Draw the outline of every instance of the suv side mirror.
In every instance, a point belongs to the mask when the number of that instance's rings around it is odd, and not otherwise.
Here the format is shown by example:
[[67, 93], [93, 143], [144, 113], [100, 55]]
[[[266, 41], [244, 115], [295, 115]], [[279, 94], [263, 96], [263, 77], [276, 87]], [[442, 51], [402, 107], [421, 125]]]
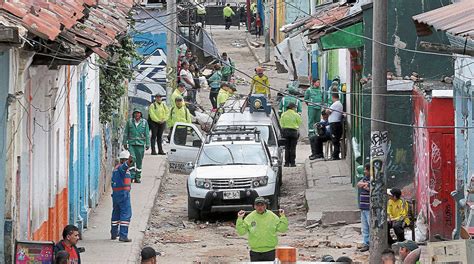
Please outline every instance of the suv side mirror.
[[187, 162], [184, 167], [184, 168], [186, 172], [187, 173], [191, 173], [194, 168], [194, 163], [192, 162]]
[[286, 138], [279, 138], [278, 141], [278, 146], [280, 147], [284, 147], [286, 144]]
[[197, 140], [193, 140], [192, 145], [194, 147], [199, 147], [197, 148], [201, 147], [202, 143], [202, 140], [198, 139]]

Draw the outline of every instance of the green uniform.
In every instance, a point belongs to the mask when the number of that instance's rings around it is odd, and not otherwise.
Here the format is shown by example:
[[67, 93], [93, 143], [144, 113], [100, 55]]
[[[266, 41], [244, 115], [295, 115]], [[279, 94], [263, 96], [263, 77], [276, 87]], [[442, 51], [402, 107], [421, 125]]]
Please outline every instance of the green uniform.
[[179, 89], [175, 89], [171, 96], [170, 100], [170, 104], [171, 108], [174, 107], [176, 107], [175, 99], [178, 97], [184, 97], [183, 93], [180, 92]]
[[277, 232], [282, 233], [288, 231], [288, 219], [283, 215], [279, 217], [271, 211], [267, 210], [262, 214], [258, 214], [255, 210], [243, 219], [238, 218], [236, 224], [237, 233], [242, 236], [243, 235], [248, 234], [248, 242], [251, 251], [258, 252], [267, 252], [275, 249], [278, 244]]
[[171, 130], [176, 122], [191, 123], [191, 115], [188, 109], [188, 108], [183, 105], [181, 108], [176, 107], [172, 107], [170, 111], [169, 117], [167, 123], [168, 126]]
[[320, 105], [323, 104], [323, 95], [320, 87], [314, 87], [312, 86], [306, 90], [304, 97], [305, 101], [314, 103], [319, 104], [319, 105], [316, 105], [308, 104], [308, 130], [309, 134], [314, 134], [314, 130], [313, 125], [318, 122], [320, 122], [321, 112], [321, 107]]
[[128, 146], [131, 156], [133, 156], [135, 163], [135, 170], [131, 170], [131, 178], [136, 180], [140, 180], [141, 176], [142, 164], [145, 148], [149, 148], [150, 146], [149, 127], [148, 123], [145, 119], [141, 118], [137, 124], [134, 118], [129, 119], [125, 126], [123, 141], [123, 144]]
[[230, 81], [230, 77], [234, 74], [235, 65], [233, 61], [232, 61], [229, 57], [227, 61], [222, 61], [221, 63], [222, 67], [221, 71], [222, 75], [222, 80], [225, 81]]
[[218, 107], [220, 107], [230, 98], [231, 94], [227, 91], [223, 89], [220, 89], [220, 90], [217, 97], [217, 103]]
[[302, 105], [301, 101], [294, 96], [292, 96], [288, 95], [283, 97], [279, 104], [279, 111], [280, 117], [282, 113], [286, 112], [287, 109], [289, 104], [292, 103], [296, 104], [298, 113], [302, 113]]
[[291, 109], [289, 109], [281, 115], [280, 121], [280, 125], [284, 130], [285, 128], [292, 129], [298, 129], [302, 122], [302, 119], [300, 115], [295, 111]]

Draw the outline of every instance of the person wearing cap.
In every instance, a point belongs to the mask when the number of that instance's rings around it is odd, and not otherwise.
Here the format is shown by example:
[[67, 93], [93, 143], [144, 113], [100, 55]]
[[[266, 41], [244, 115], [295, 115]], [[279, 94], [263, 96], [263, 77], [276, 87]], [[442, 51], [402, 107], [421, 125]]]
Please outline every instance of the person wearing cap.
[[149, 127], [148, 122], [142, 118], [142, 113], [139, 109], [134, 109], [133, 113], [133, 117], [126, 123], [124, 131], [123, 141], [124, 149], [129, 150], [135, 161], [135, 167], [133, 171], [131, 176], [133, 182], [140, 183], [141, 181], [142, 162], [143, 160], [145, 149], [148, 150], [150, 146]]
[[335, 262], [334, 258], [332, 257], [334, 256], [329, 255], [326, 255], [322, 256], [321, 262]]
[[145, 247], [144, 247], [141, 252], [141, 264], [156, 264], [157, 262], [156, 256], [160, 256], [161, 255], [160, 253], [155, 251], [155, 249], [149, 246]]
[[229, 58], [227, 53], [225, 51], [222, 55], [221, 65], [222, 69], [222, 80], [227, 82], [230, 81], [232, 75], [234, 74], [235, 70], [235, 65], [233, 61]]
[[177, 97], [181, 97], [183, 98], [187, 96], [187, 92], [184, 84], [183, 83], [179, 83], [177, 87], [177, 89], [175, 89], [170, 98], [170, 106], [171, 108], [176, 106], [175, 102]]
[[322, 114], [322, 119], [318, 122], [314, 124], [315, 134], [309, 137], [311, 149], [311, 154], [309, 157], [310, 160], [320, 159], [324, 159], [323, 147], [323, 143], [331, 139], [331, 129], [329, 124], [327, 111], [323, 110], [321, 116]]
[[321, 111], [321, 106], [323, 102], [323, 96], [320, 85], [320, 80], [315, 78], [311, 87], [306, 90], [304, 95], [304, 99], [306, 103], [308, 111], [308, 134], [311, 135], [315, 134], [314, 124], [320, 121]]
[[397, 242], [395, 245], [399, 246], [399, 252], [400, 260], [404, 263], [414, 263], [418, 264], [421, 251], [420, 251], [418, 246], [417, 243], [411, 240], [406, 240], [401, 242]]
[[214, 67], [214, 71], [213, 73], [209, 78], [209, 85], [211, 89], [210, 90], [209, 98], [212, 106], [212, 111], [214, 112], [216, 111], [218, 106], [217, 103], [217, 98], [222, 81], [222, 77], [221, 66], [220, 64], [214, 64], [213, 69]]
[[226, 82], [225, 82], [221, 84], [221, 86], [217, 99], [217, 104], [219, 108], [223, 107], [223, 106], [228, 99], [233, 95], [236, 90], [235, 86], [230, 84]]
[[[162, 136], [164, 131], [166, 127], [166, 122], [168, 118], [169, 114], [169, 109], [167, 105], [162, 102], [162, 95], [156, 93], [155, 97], [155, 101], [149, 106], [149, 125], [151, 132], [151, 155], [165, 155], [162, 145]], [[158, 145], [158, 154], [155, 148], [156, 142]]]
[[[177, 97], [175, 100], [175, 107], [170, 108], [169, 116], [167, 121], [167, 125], [172, 132], [174, 125], [178, 122], [187, 123], [191, 124], [192, 120], [191, 118], [191, 114], [188, 108], [184, 105], [184, 101], [182, 97]], [[186, 141], [187, 132], [187, 128], [182, 126], [177, 126], [175, 130], [174, 139], [175, 143], [179, 145], [185, 145]]]
[[129, 169], [133, 163], [133, 157], [126, 149], [119, 154], [120, 163], [114, 168], [111, 181], [112, 191], [112, 196], [113, 208], [111, 220], [111, 239], [116, 240], [119, 236], [119, 241], [126, 242], [131, 242], [132, 240], [128, 238], [128, 230], [132, 214], [130, 201], [131, 179]]
[[275, 261], [275, 249], [278, 243], [277, 233], [282, 233], [288, 231], [288, 220], [286, 217], [283, 209], [279, 209], [279, 217], [271, 211], [267, 210], [267, 202], [264, 197], [257, 197], [254, 202], [254, 206], [255, 210], [245, 217], [245, 211], [242, 210], [238, 212], [238, 218], [236, 224], [237, 233], [241, 236], [248, 234], [248, 241], [250, 249], [250, 261]]
[[286, 94], [281, 100], [279, 104], [279, 108], [278, 112], [280, 117], [281, 117], [282, 113], [288, 110], [288, 105], [291, 103], [295, 104], [297, 108], [297, 113], [301, 114], [302, 112], [302, 105], [301, 100], [300, 100], [295, 96], [290, 94]]
[[254, 94], [262, 94], [266, 95], [271, 100], [271, 96], [269, 79], [264, 73], [264, 69], [260, 66], [255, 69], [256, 73], [256, 74], [252, 79], [251, 85], [251, 89]]
[[285, 148], [285, 167], [296, 167], [295, 161], [296, 157], [296, 149], [297, 143], [299, 136], [299, 128], [302, 122], [301, 116], [296, 112], [296, 106], [293, 102], [288, 105], [288, 110], [281, 115], [280, 121], [280, 125], [282, 129], [282, 136], [286, 139]]
[[410, 220], [408, 217], [408, 204], [405, 200], [401, 199], [401, 190], [397, 188], [387, 189], [387, 194], [389, 195], [389, 199], [387, 208], [388, 224], [388, 242], [390, 246], [395, 242], [390, 234], [390, 230], [392, 227], [399, 243], [405, 240], [404, 235], [404, 227], [410, 225]]

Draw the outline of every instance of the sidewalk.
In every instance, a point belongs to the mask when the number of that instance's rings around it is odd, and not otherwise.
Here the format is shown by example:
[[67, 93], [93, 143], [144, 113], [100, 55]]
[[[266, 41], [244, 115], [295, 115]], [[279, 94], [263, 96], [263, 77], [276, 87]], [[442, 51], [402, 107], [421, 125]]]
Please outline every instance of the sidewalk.
[[305, 196], [308, 208], [307, 217], [307, 225], [318, 223], [325, 225], [333, 224], [342, 221], [346, 224], [350, 224], [360, 222], [360, 212], [357, 206], [357, 191], [351, 186], [350, 171], [346, 160], [331, 161], [317, 160], [312, 161], [306, 160], [305, 165], [307, 184], [307, 188], [305, 192]]
[[112, 200], [110, 196], [110, 192], [104, 195], [99, 205], [92, 213], [89, 222], [89, 228], [83, 234], [83, 240], [79, 241], [78, 246], [85, 247], [86, 251], [80, 255], [83, 263], [137, 263], [141, 249], [144, 234], [154, 201], [161, 184], [161, 179], [166, 170], [166, 156], [152, 156], [146, 153], [143, 163], [142, 184], [132, 184], [131, 198], [132, 208], [132, 217], [129, 232], [129, 236], [133, 241], [130, 243], [124, 243], [117, 240], [113, 241], [110, 240], [110, 226], [112, 207]]

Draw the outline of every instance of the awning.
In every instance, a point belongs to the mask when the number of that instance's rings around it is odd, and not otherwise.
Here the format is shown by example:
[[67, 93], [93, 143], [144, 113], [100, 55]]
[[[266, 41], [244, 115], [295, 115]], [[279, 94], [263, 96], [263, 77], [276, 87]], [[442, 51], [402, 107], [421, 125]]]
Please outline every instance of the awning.
[[316, 18], [305, 27], [309, 28], [308, 39], [308, 43], [319, 43], [321, 48], [324, 50], [346, 48], [354, 48], [363, 46], [363, 41], [362, 37], [364, 32], [362, 10], [354, 13], [350, 13], [350, 7], [346, 6], [339, 6], [330, 12], [331, 16], [324, 16]]
[[345, 28], [340, 28], [343, 30], [332, 32], [334, 33], [325, 34], [320, 37], [318, 42], [319, 46], [322, 50], [326, 50], [346, 48], [356, 48], [364, 46], [364, 41], [362, 37], [357, 37], [363, 35], [364, 31], [363, 30], [363, 22], [358, 23]]
[[426, 36], [432, 34], [431, 27], [436, 30], [448, 32], [455, 36], [466, 37], [474, 40], [474, 6], [472, 0], [466, 0], [464, 1], [449, 5], [430, 11], [412, 17], [416, 26], [417, 34], [420, 36]]

